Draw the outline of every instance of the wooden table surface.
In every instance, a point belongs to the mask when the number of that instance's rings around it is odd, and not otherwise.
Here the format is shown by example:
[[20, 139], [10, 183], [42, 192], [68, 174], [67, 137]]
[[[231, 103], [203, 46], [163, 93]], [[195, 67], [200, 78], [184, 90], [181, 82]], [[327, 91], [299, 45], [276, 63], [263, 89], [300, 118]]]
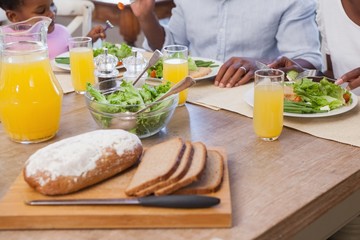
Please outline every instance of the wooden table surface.
[[[109, 19], [111, 23], [119, 26], [119, 31], [122, 36], [127, 44], [134, 46], [135, 43], [140, 32], [140, 26], [138, 21], [131, 10], [130, 6], [126, 6], [123, 10], [120, 11], [117, 6], [119, 0], [91, 0], [95, 5], [93, 17], [95, 20], [104, 22]], [[167, 18], [171, 16], [171, 9], [175, 6], [172, 0], [155, 0], [155, 13], [159, 19]]]
[[[0, 231], [0, 239], [120, 239], [188, 239], [267, 239], [324, 239], [360, 212], [358, 201], [358, 190], [360, 186], [360, 149], [358, 148], [314, 137], [285, 127], [279, 140], [274, 142], [263, 142], [255, 137], [252, 127], [252, 119], [227, 111], [215, 111], [195, 105], [187, 104], [183, 107], [178, 107], [168, 127], [156, 135], [142, 140], [144, 146], [149, 146], [175, 136], [180, 136], [187, 140], [202, 141], [209, 146], [224, 146], [228, 154], [233, 217], [233, 226], [229, 228], [191, 229], [130, 229], [108, 230], [95, 229], [91, 230], [42, 230]], [[85, 106], [84, 97], [73, 92], [64, 96], [62, 116], [60, 130], [55, 138], [45, 143], [26, 145], [11, 142], [6, 136], [0, 123], [0, 177], [0, 197], [4, 196], [11, 184], [19, 174], [27, 158], [36, 150], [52, 142], [78, 134], [97, 129], [96, 125]], [[338, 210], [341, 204], [346, 204], [348, 211]]]

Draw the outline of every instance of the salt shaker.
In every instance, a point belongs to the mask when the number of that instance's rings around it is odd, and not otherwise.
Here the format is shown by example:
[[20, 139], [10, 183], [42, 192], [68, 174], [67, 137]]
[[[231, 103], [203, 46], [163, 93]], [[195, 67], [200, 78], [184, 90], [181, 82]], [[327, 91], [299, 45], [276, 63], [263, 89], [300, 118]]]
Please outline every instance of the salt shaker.
[[[124, 67], [126, 68], [126, 72], [124, 74], [124, 78], [128, 81], [134, 81], [142, 71], [143, 71], [147, 64], [147, 60], [145, 59], [141, 53], [135, 50], [134, 52], [133, 50], [132, 56], [130, 56], [124, 59], [123, 60]], [[136, 86], [142, 86], [145, 81], [148, 75], [149, 74], [145, 73], [136, 84]]]
[[115, 78], [119, 75], [119, 71], [116, 68], [118, 61], [117, 57], [111, 54], [108, 54], [108, 49], [104, 47], [104, 53], [97, 56], [94, 60], [96, 66], [95, 73], [95, 74], [98, 78], [99, 82]]

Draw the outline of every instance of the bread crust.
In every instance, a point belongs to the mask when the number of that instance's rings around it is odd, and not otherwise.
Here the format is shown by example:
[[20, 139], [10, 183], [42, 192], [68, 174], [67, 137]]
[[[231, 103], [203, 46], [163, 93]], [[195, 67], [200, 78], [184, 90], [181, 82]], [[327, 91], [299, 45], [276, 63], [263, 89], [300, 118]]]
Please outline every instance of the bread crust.
[[185, 187], [178, 190], [173, 194], [204, 194], [213, 193], [219, 190], [223, 179], [224, 171], [224, 160], [222, 156], [218, 151], [214, 150], [208, 150], [208, 157], [206, 167], [199, 180], [199, 181], [193, 183]]
[[[136, 163], [142, 154], [143, 148], [139, 139], [139, 142], [134, 142], [132, 147], [123, 151], [119, 155], [111, 144], [107, 147], [103, 149], [102, 154], [95, 162], [95, 167], [90, 170], [84, 171], [79, 175], [66, 175], [68, 174], [54, 176], [53, 172], [41, 169], [36, 171], [35, 174], [29, 172], [29, 161], [23, 171], [24, 180], [34, 189], [44, 195], [62, 195], [72, 193], [102, 181], [119, 173], [130, 167]], [[45, 164], [51, 164], [52, 159], [42, 159]], [[68, 164], [73, 164], [70, 160]]]
[[149, 195], [153, 193], [157, 190], [161, 188], [165, 187], [176, 182], [182, 178], [186, 173], [190, 167], [193, 155], [193, 148], [191, 142], [186, 142], [185, 145], [185, 150], [183, 154], [179, 164], [175, 172], [168, 178], [167, 179], [154, 184], [142, 190], [135, 193], [134, 195], [138, 197], [143, 197]]
[[158, 189], [153, 193], [157, 196], [170, 194], [181, 188], [186, 186], [196, 181], [198, 181], [201, 175], [205, 168], [207, 159], [207, 149], [205, 145], [201, 142], [195, 142], [193, 143], [192, 143], [194, 150], [194, 152], [192, 162], [189, 168], [189, 169], [183, 177], [176, 182], [165, 187]]
[[[145, 151], [141, 159], [140, 163], [125, 192], [129, 196], [136, 196], [136, 193], [143, 190], [152, 185], [164, 180], [168, 179], [176, 170], [179, 164], [181, 158], [185, 150], [185, 145], [183, 139], [179, 138], [174, 138], [172, 139], [153, 146]], [[152, 176], [144, 176], [152, 170]], [[163, 156], [167, 153], [167, 157]], [[162, 163], [161, 160], [165, 160]], [[168, 166], [165, 168], [162, 166]]]

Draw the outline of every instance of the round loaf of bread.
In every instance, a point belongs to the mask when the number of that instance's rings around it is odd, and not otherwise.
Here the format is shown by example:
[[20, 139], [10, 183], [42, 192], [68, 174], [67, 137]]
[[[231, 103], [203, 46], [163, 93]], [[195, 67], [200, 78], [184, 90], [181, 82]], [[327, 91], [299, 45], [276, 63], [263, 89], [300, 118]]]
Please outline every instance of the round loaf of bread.
[[143, 150], [140, 139], [135, 135], [126, 131], [120, 130], [97, 130], [58, 141], [43, 148], [35, 152], [26, 162], [23, 173], [26, 182], [37, 191], [45, 195], [59, 195], [71, 193], [79, 190], [104, 180], [119, 173], [133, 165], [139, 160]]

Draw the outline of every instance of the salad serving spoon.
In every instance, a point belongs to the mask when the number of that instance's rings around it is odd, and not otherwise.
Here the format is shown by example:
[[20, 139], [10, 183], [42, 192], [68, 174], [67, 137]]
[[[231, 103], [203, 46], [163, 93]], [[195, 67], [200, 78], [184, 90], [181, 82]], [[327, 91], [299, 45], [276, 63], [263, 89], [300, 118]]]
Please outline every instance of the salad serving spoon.
[[137, 126], [137, 115], [145, 111], [159, 102], [172, 95], [180, 92], [194, 85], [195, 81], [192, 77], [188, 76], [176, 84], [172, 87], [164, 94], [160, 97], [151, 103], [147, 105], [143, 108], [135, 112], [128, 112], [122, 113], [128, 115], [124, 117], [123, 117], [115, 123], [115, 127], [125, 130], [130, 130]]

